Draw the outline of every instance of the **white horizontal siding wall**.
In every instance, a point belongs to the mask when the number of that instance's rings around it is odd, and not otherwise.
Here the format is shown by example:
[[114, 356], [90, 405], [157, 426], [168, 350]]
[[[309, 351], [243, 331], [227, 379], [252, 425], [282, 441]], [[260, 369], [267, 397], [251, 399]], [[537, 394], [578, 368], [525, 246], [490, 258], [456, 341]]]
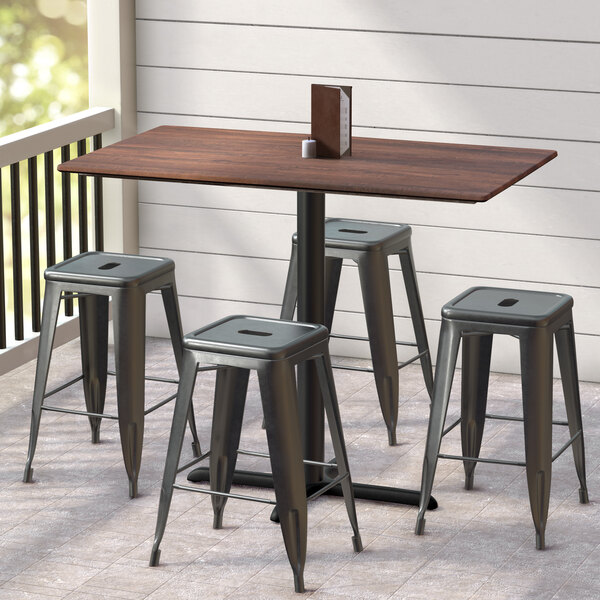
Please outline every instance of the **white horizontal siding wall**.
[[[531, 2], [482, 0], [399, 2], [391, 0], [306, 0], [302, 3], [261, 0], [222, 2], [137, 0], [137, 56], [138, 124], [140, 132], [163, 123], [308, 133], [310, 126], [310, 84], [316, 82], [352, 85], [354, 134], [365, 136], [557, 149], [559, 158], [482, 206], [328, 195], [327, 215], [408, 223], [412, 225], [415, 256], [430, 341], [435, 353], [441, 305], [465, 288], [477, 284], [549, 290], [573, 294], [581, 378], [600, 382], [600, 120], [600, 3], [593, 0]], [[185, 330], [190, 330], [222, 315], [238, 312], [277, 316], [284, 284], [291, 236], [295, 228], [295, 194], [287, 192], [141, 182], [140, 187], [140, 251], [175, 258]], [[345, 265], [335, 323], [339, 333], [365, 333], [355, 266]], [[410, 337], [411, 329], [398, 262], [391, 263], [398, 337]], [[498, 341], [493, 369], [518, 372], [518, 356], [512, 340]], [[150, 299], [150, 333], [167, 334], [158, 296]], [[334, 352], [364, 357], [364, 346], [336, 340]]]

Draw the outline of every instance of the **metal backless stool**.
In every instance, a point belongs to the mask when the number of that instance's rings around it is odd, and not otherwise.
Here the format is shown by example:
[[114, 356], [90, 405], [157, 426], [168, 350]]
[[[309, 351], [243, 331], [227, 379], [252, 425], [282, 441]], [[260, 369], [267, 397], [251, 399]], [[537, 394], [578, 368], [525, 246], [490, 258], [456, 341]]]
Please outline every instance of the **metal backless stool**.
[[[432, 404], [423, 467], [420, 504], [416, 527], [416, 534], [423, 534], [425, 521], [424, 515], [431, 492], [438, 457], [463, 460], [465, 472], [465, 489], [473, 487], [473, 474], [477, 461], [525, 466], [532, 514], [536, 532], [536, 548], [544, 549], [551, 477], [552, 462], [571, 444], [580, 485], [579, 495], [581, 504], [588, 502], [585, 468], [584, 445], [572, 313], [573, 299], [565, 294], [482, 287], [469, 289], [442, 307], [442, 320]], [[503, 418], [496, 415], [485, 415], [493, 334], [507, 334], [518, 338], [520, 343], [523, 415], [525, 444], [525, 462], [508, 461], [479, 458], [485, 418]], [[463, 343], [463, 358], [461, 419], [443, 431], [460, 339]], [[566, 408], [567, 422], [552, 420], [553, 337], [556, 342]], [[439, 454], [442, 436], [459, 423], [461, 424], [462, 456]], [[569, 426], [570, 438], [556, 454], [552, 456], [552, 424]]]
[[[332, 481], [309, 498], [317, 497], [334, 485], [341, 484], [346, 506], [353, 532], [354, 550], [358, 552], [362, 549], [346, 452], [328, 350], [328, 332], [325, 326], [244, 316], [230, 316], [185, 336], [183, 367], [176, 403], [160, 498], [154, 543], [150, 560], [151, 567], [159, 564], [160, 548], [174, 488], [212, 494], [215, 529], [222, 526], [223, 511], [228, 497], [276, 504], [288, 558], [294, 574], [294, 585], [297, 592], [304, 592], [303, 575], [306, 552], [307, 528], [307, 500], [295, 382], [295, 365], [308, 360], [315, 361], [332, 439], [338, 474]], [[218, 365], [210, 452], [180, 468], [179, 461], [187, 414], [191, 401], [199, 361]], [[270, 457], [276, 501], [229, 493], [238, 453]], [[257, 370], [261, 394], [269, 454], [238, 450], [250, 368]], [[210, 490], [175, 483], [176, 474], [209, 456]], [[311, 463], [330, 467], [332, 463], [316, 463]]]
[[[426, 388], [431, 396], [433, 385], [432, 366], [411, 248], [411, 227], [406, 225], [339, 219], [328, 219], [325, 224], [326, 288], [326, 326], [331, 331], [343, 258], [353, 259], [357, 264], [359, 273], [368, 334], [368, 338], [331, 334], [333, 338], [369, 340], [373, 369], [334, 364], [334, 368], [369, 371], [374, 373], [380, 406], [388, 432], [389, 445], [395, 445], [398, 414], [399, 380], [398, 370], [420, 358]], [[399, 255], [416, 342], [396, 342], [394, 323], [388, 260], [389, 255]], [[297, 298], [297, 234], [294, 234], [290, 261], [281, 314], [281, 319], [292, 319]], [[398, 364], [396, 345], [418, 346], [418, 354], [405, 362]]]
[[[102, 418], [118, 419], [124, 460], [129, 482], [129, 495], [134, 498], [137, 494], [137, 483], [141, 460], [145, 414], [173, 399], [176, 394], [145, 411], [144, 403], [146, 294], [154, 290], [161, 291], [177, 366], [181, 372], [183, 347], [182, 330], [176, 291], [173, 261], [169, 259], [101, 252], [87, 252], [45, 269], [46, 284], [33, 399], [29, 447], [24, 476], [24, 482], [31, 482], [33, 470], [31, 466], [35, 452], [42, 410], [88, 415], [91, 427], [93, 444], [99, 442], [99, 431]], [[78, 298], [79, 304], [82, 368], [82, 376], [50, 392], [45, 392], [60, 301], [66, 298]], [[108, 298], [112, 296], [113, 312], [118, 416], [103, 414], [107, 379], [108, 326]], [[82, 379], [87, 411], [76, 411], [45, 405], [43, 399]], [[199, 455], [200, 449], [192, 410], [190, 406], [189, 417], [195, 455]], [[147, 378], [170, 382], [167, 378]]]

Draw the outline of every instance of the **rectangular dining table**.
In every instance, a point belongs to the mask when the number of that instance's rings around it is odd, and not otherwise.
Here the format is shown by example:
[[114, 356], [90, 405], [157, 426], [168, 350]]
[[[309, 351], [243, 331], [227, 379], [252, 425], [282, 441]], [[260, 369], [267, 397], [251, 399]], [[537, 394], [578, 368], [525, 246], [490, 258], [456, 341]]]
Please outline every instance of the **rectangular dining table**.
[[[383, 198], [375, 201], [395, 202], [405, 198], [432, 201], [474, 203], [487, 201], [554, 158], [558, 154], [553, 150], [487, 146], [352, 137], [352, 156], [339, 159], [301, 159], [301, 143], [307, 136], [303, 134], [170, 126], [161, 126], [61, 164], [60, 171], [87, 175], [187, 183], [291, 190], [297, 193], [298, 267], [298, 320], [323, 324], [325, 315], [324, 255], [325, 193], [346, 194]], [[310, 461], [324, 462], [324, 427], [323, 408], [315, 368], [308, 364], [298, 372], [299, 407], [305, 458]], [[418, 504], [419, 491], [355, 483], [355, 497], [413, 504]], [[310, 465], [305, 468], [307, 485], [313, 488], [327, 483], [327, 474], [321, 466]], [[234, 480], [239, 483], [271, 485], [267, 474], [239, 472]], [[206, 478], [206, 472], [197, 470], [196, 480]], [[429, 508], [438, 506], [433, 498]]]

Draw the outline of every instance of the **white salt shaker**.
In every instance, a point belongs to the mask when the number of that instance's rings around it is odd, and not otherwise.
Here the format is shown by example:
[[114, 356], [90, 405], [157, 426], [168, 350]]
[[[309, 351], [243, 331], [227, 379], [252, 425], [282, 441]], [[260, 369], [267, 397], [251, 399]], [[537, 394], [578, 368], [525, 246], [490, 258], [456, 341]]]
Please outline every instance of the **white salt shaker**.
[[316, 140], [310, 139], [302, 140], [302, 158], [316, 158]]

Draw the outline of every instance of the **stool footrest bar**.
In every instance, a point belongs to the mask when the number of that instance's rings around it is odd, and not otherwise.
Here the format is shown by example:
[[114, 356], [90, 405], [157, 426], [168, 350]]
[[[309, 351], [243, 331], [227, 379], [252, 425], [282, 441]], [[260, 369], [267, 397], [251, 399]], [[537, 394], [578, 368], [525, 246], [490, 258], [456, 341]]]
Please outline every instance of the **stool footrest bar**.
[[51, 396], [61, 391], [83, 379], [83, 375], [81, 375], [77, 377], [46, 393], [43, 397], [46, 398]]
[[447, 428], [443, 431], [442, 436], [443, 437], [444, 436], [457, 426], [457, 425], [461, 423], [461, 418], [459, 418], [454, 422]]
[[426, 350], [422, 352], [405, 361], [398, 364], [398, 368], [399, 370], [414, 362], [418, 360], [422, 357], [427, 354], [429, 354], [429, 350]]
[[[145, 380], [161, 382], [166, 383], [178, 384], [180, 380], [169, 378], [164, 378], [162, 377], [145, 375], [144, 378]], [[116, 376], [116, 372], [113, 370], [107, 370], [107, 374], [111, 376]]]
[[[499, 420], [522, 422], [524, 421], [523, 417], [508, 416], [491, 414], [485, 414], [486, 419]], [[462, 422], [460, 417], [442, 432], [442, 437], [444, 436]], [[562, 426], [568, 426], [568, 422], [564, 421], [555, 420], [551, 422], [553, 425]]]
[[269, 458], [269, 454], [267, 453], [255, 451], [239, 449], [238, 448], [237, 453], [243, 455], [253, 456], [265, 458]]
[[118, 420], [118, 416], [114, 415], [97, 413], [63, 408], [46, 405], [42, 405], [40, 409], [55, 412], [59, 412], [63, 413], [79, 415], [84, 416], [102, 418], [107, 419]]
[[348, 472], [335, 478], [312, 494], [307, 497], [307, 501], [315, 499], [324, 494], [332, 488], [340, 483], [349, 477]]
[[[356, 336], [340, 334], [336, 334], [330, 333], [330, 338], [347, 339], [357, 341], [369, 341], [369, 337]], [[401, 341], [396, 340], [394, 343], [397, 345], [415, 347], [417, 347], [417, 342]]]
[[582, 435], [582, 430], [578, 430], [552, 457], [552, 461], [556, 460], [570, 445], [572, 445], [576, 438]]
[[173, 394], [167, 398], [161, 401], [144, 411], [144, 415], [146, 415], [152, 412], [171, 401], [176, 398], [177, 394], [178, 393]]
[[[344, 365], [335, 363], [337, 364], [332, 364], [332, 368], [344, 370], [356, 371], [373, 373], [374, 369], [371, 367], [361, 367], [350, 365]], [[398, 370], [399, 370], [411, 364], [419, 359], [423, 356], [428, 353], [428, 351], [424, 351], [397, 365]]]
[[[261, 452], [248, 450], [238, 449], [237, 452], [239, 454], [260, 457], [264, 458], [268, 458], [271, 456], [267, 453]], [[310, 465], [328, 467], [337, 467], [337, 464], [334, 462], [326, 462], [307, 460], [303, 460], [303, 464]]]
[[193, 459], [184, 465], [180, 467], [176, 470], [176, 474], [182, 472], [186, 470], [209, 457], [210, 457], [211, 453], [210, 449], [209, 451], [208, 451], [202, 455]]
[[251, 496], [232, 493], [228, 493], [190, 486], [179, 484], [174, 484], [172, 488], [207, 494], [210, 495], [220, 496], [237, 499], [253, 501], [266, 504], [274, 505], [277, 503], [273, 500]]
[[[523, 417], [509, 416], [504, 415], [488, 414], [486, 413], [485, 417], [490, 419], [501, 420], [514, 421], [521, 422], [525, 421]], [[564, 426], [568, 426], [568, 422], [560, 420], [553, 420], [552, 423], [554, 425]]]
[[365, 372], [373, 373], [373, 369], [372, 368], [364, 367], [358, 367], [349, 365], [333, 364], [332, 363], [332, 368], [337, 369]]
[[[447, 459], [477, 462], [481, 462], [519, 466], [525, 467], [527, 463], [520, 461], [510, 461], [498, 459], [493, 459], [479, 458], [464, 456], [444, 454], [440, 453], [437, 457]], [[554, 461], [574, 442], [576, 438], [582, 434], [582, 430], [579, 430], [553, 455], [551, 460]], [[452, 427], [456, 425], [461, 420], [459, 419], [456, 424], [455, 422]]]
[[498, 459], [491, 459], [476, 457], [469, 457], [457, 455], [443, 454], [439, 453], [438, 456], [440, 458], [474, 462], [479, 462], [497, 464], [501, 464], [515, 466], [525, 467], [526, 463], [523, 461], [514, 461]]

